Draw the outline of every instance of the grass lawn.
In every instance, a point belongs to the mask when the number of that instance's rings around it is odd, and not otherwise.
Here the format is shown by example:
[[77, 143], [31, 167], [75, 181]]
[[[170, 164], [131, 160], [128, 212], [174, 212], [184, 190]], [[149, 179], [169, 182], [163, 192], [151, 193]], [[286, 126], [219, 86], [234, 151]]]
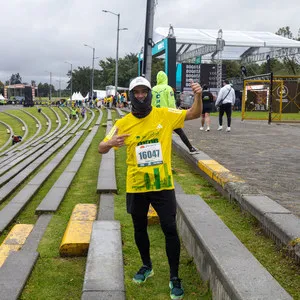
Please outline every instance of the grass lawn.
[[[100, 126], [98, 131], [89, 148], [80, 169], [77, 173], [58, 211], [54, 214], [38, 249], [40, 256], [21, 296], [20, 300], [42, 300], [55, 299], [60, 300], [81, 299], [81, 295], [85, 269], [86, 257], [72, 258], [63, 258], [59, 256], [59, 247], [65, 230], [74, 206], [78, 203], [98, 203], [99, 197], [96, 193], [98, 171], [101, 158], [97, 151], [98, 143], [103, 139], [106, 127]], [[220, 217], [223, 221], [285, 289], [291, 294], [294, 299], [300, 299], [300, 268], [278, 251], [272, 241], [263, 234], [255, 219], [244, 212], [235, 204], [231, 203], [219, 194], [212, 185], [195, 172], [191, 171], [190, 166], [174, 153], [172, 157], [175, 179], [187, 193], [200, 195]], [[170, 299], [168, 286], [169, 276], [168, 266], [164, 246], [164, 237], [159, 225], [149, 226], [149, 233], [151, 244], [151, 253], [155, 275], [142, 285], [137, 285], [132, 282], [132, 278], [141, 265], [140, 257], [134, 241], [132, 224], [130, 216], [126, 213], [125, 186], [126, 167], [125, 160], [125, 147], [116, 152], [116, 169], [118, 188], [118, 193], [115, 197], [115, 219], [120, 221], [122, 233], [126, 294], [128, 300], [159, 299]], [[194, 299], [201, 300], [212, 299], [207, 282], [202, 282], [193, 262], [182, 244], [181, 251], [180, 276], [183, 280], [186, 295], [185, 299]], [[82, 142], [89, 132], [87, 130], [78, 143], [64, 159], [60, 166], [54, 171], [18, 217], [15, 223], [35, 223], [38, 217], [34, 215], [35, 210], [70, 161]], [[55, 117], [49, 108], [41, 108], [54, 121], [52, 130], [56, 128]], [[0, 210], [18, 192], [17, 190], [10, 198], [0, 205]], [[19, 190], [39, 171], [35, 171], [18, 190]], [[11, 227], [0, 236], [1, 243]], [[38, 115], [37, 109], [32, 114]], [[99, 115], [95, 111], [96, 115], [95, 121]], [[114, 119], [116, 113], [112, 113]], [[105, 114], [102, 122], [105, 122]], [[47, 162], [51, 161], [52, 157]]]
[[[249, 119], [254, 120], [268, 120], [269, 115], [268, 112], [262, 111], [255, 111], [251, 112], [246, 112], [245, 115], [245, 120]], [[296, 121], [300, 122], [300, 113], [285, 113], [281, 115], [281, 120], [284, 121]], [[242, 119], [242, 112], [237, 111], [233, 111], [232, 113], [232, 117]], [[272, 121], [275, 122], [277, 121], [275, 120], [279, 120], [279, 115], [274, 113], [272, 115]], [[213, 112], [215, 113], [211, 113], [211, 116], [218, 116], [218, 112]]]

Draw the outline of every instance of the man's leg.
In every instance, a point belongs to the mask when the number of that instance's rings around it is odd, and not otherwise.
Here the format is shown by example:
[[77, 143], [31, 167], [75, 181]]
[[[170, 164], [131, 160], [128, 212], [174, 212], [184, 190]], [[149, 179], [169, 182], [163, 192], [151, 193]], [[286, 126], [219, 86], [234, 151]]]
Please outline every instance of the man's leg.
[[147, 227], [148, 221], [147, 216], [149, 208], [149, 202], [146, 198], [144, 193], [127, 193], [126, 197], [127, 203], [127, 212], [131, 214], [134, 228], [134, 235], [135, 241], [141, 257], [143, 264], [149, 267], [152, 267], [151, 263], [150, 254], [150, 243], [147, 231]]
[[174, 130], [180, 137], [183, 142], [188, 148], [190, 151], [193, 147], [189, 141], [187, 137], [182, 129], [183, 128], [178, 128]]
[[154, 274], [150, 257], [150, 244], [148, 235], [147, 230], [147, 225], [148, 221], [147, 216], [150, 202], [146, 198], [144, 193], [127, 193], [126, 199], [127, 201], [127, 212], [131, 214], [134, 227], [134, 235], [135, 241], [141, 257], [143, 265], [134, 276], [133, 279], [134, 282], [139, 284], [145, 282], [147, 278], [153, 276]]
[[230, 103], [226, 103], [225, 108], [225, 110], [227, 118], [227, 127], [229, 127], [230, 129], [231, 125], [231, 121], [232, 107]]
[[221, 105], [219, 109], [219, 126], [222, 126], [222, 122], [224, 113], [224, 105]]
[[158, 215], [160, 219], [161, 227], [163, 231], [165, 236], [166, 252], [170, 268], [170, 278], [178, 277], [179, 262], [180, 254], [180, 242], [179, 237], [177, 232], [176, 217], [176, 205], [175, 190], [164, 190], [159, 192], [150, 192], [148, 197], [151, 197], [151, 203]]
[[171, 299], [183, 299], [184, 295], [184, 290], [181, 283], [181, 280], [178, 276], [179, 267], [180, 251], [180, 242], [179, 237], [177, 232], [176, 219], [176, 205], [175, 190], [165, 190], [158, 192], [152, 192], [151, 199], [151, 203], [154, 208], [157, 212], [159, 216], [162, 230], [163, 230], [165, 237], [166, 247], [166, 251], [170, 268], [170, 280], [169, 284], [170, 292]]
[[200, 130], [203, 130], [204, 129], [205, 119], [205, 114], [201, 114], [201, 125]]

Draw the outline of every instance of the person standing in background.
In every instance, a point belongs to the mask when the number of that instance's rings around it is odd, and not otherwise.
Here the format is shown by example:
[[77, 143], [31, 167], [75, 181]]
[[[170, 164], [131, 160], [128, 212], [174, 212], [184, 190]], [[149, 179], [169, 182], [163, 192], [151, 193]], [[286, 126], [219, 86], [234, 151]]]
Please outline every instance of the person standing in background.
[[219, 126], [217, 130], [220, 131], [223, 129], [222, 123], [223, 119], [224, 112], [226, 113], [227, 119], [227, 127], [226, 132], [230, 132], [231, 130], [231, 121], [232, 107], [234, 106], [235, 102], [235, 93], [234, 89], [230, 85], [228, 80], [224, 80], [223, 82], [223, 86], [220, 90], [215, 104], [217, 108], [218, 106], [219, 108]]
[[[176, 109], [176, 103], [174, 95], [174, 91], [172, 87], [168, 85], [168, 78], [165, 72], [161, 71], [160, 70], [157, 74], [157, 85], [152, 88], [152, 106], [159, 108], [163, 107], [172, 108]], [[194, 154], [198, 153], [198, 150], [194, 147], [192, 146], [184, 132], [182, 128], [176, 128], [178, 129], [174, 129], [174, 130], [180, 137], [183, 142], [187, 147], [188, 148], [190, 153]]]
[[213, 97], [212, 93], [209, 91], [207, 85], [204, 84], [202, 88], [203, 89], [202, 96], [203, 107], [201, 119], [201, 125], [200, 130], [202, 131], [204, 130], [204, 126], [206, 123], [206, 130], [204, 131], [210, 131], [210, 114], [212, 109]]

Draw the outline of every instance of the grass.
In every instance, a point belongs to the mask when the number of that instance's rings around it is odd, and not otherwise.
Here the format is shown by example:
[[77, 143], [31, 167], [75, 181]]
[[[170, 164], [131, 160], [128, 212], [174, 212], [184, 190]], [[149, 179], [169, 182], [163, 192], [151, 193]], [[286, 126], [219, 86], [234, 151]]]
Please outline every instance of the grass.
[[[175, 178], [187, 194], [198, 194], [204, 200], [238, 238], [283, 287], [292, 295], [294, 299], [300, 299], [300, 267], [295, 264], [290, 258], [285, 257], [283, 253], [279, 251], [273, 241], [264, 235], [255, 218], [240, 209], [236, 203], [230, 202], [216, 191], [211, 184], [195, 172], [191, 170], [190, 166], [182, 159], [177, 155], [173, 153], [173, 168], [175, 171]], [[186, 184], [187, 175], [189, 179], [189, 185]]]
[[[60, 258], [59, 253], [59, 247], [70, 216], [74, 207], [78, 203], [98, 203], [98, 196], [96, 190], [98, 172], [101, 156], [97, 152], [97, 146], [104, 136], [105, 127], [100, 126], [98, 131], [89, 148], [80, 169], [76, 175], [58, 211], [54, 214], [38, 249], [40, 256], [21, 296], [20, 300], [80, 299], [81, 295], [86, 261], [86, 257], [74, 258]], [[187, 193], [200, 195], [234, 233], [275, 278], [295, 299], [300, 299], [300, 272], [299, 267], [277, 250], [273, 242], [263, 234], [255, 219], [243, 211], [234, 203], [230, 203], [216, 191], [212, 185], [195, 172], [191, 171], [190, 166], [177, 155], [173, 154], [173, 166], [175, 179]], [[159, 225], [149, 226], [149, 233], [151, 244], [151, 251], [155, 275], [143, 285], [137, 285], [132, 282], [132, 278], [141, 265], [140, 258], [134, 241], [132, 224], [130, 216], [126, 213], [125, 186], [126, 171], [125, 156], [125, 147], [116, 152], [116, 170], [118, 186], [118, 193], [115, 197], [115, 219], [121, 222], [126, 292], [127, 299], [149, 299], [150, 295], [154, 299], [169, 299], [169, 291], [168, 284], [169, 276], [167, 260], [164, 248], [164, 237]], [[181, 250], [180, 277], [182, 277], [186, 295], [185, 299], [207, 300], [212, 298], [210, 293], [208, 284], [200, 279], [193, 262], [182, 245]], [[18, 217], [15, 223], [35, 223], [37, 218], [34, 214], [35, 209], [42, 200], [68, 164], [88, 133], [87, 131], [77, 144], [43, 185]], [[56, 128], [55, 117], [48, 107], [43, 109], [54, 122], [52, 130]], [[38, 171], [37, 169], [14, 194], [18, 192]], [[4, 239], [11, 226], [0, 237], [0, 243]], [[0, 205], [0, 209], [14, 196], [12, 195], [6, 202]], [[32, 112], [37, 116], [37, 110]], [[43, 166], [53, 158], [52, 156]], [[98, 116], [97, 112], [94, 122]]]
[[[104, 130], [100, 127], [84, 159], [82, 166], [76, 175], [57, 213], [55, 213], [39, 246], [40, 257], [28, 282], [25, 289], [22, 294], [21, 299], [80, 299], [81, 295], [86, 261], [86, 257], [76, 258], [61, 258], [59, 255], [59, 247], [70, 216], [74, 207], [78, 203], [98, 203], [98, 196], [95, 192], [97, 183], [97, 175], [100, 162], [100, 155], [93, 155], [97, 151], [98, 141], [104, 137]], [[32, 200], [22, 215], [19, 219], [20, 222], [29, 220], [31, 213], [40, 202], [68, 164], [81, 143], [78, 143], [67, 156], [60, 167], [54, 172], [43, 186], [39, 192]]]
[[[268, 120], [268, 116], [269, 116], [268, 112], [262, 111], [255, 111], [251, 112], [245, 112], [245, 120], [249, 119], [256, 120]], [[300, 121], [300, 113], [283, 113], [281, 116], [281, 120], [284, 121]], [[232, 117], [242, 119], [242, 112], [238, 111], [233, 111], [232, 113]], [[272, 121], [275, 122], [277, 121], [275, 120], [279, 120], [279, 115], [274, 113], [272, 113]], [[211, 113], [211, 116], [218, 116], [218, 112], [213, 112], [215, 113]]]

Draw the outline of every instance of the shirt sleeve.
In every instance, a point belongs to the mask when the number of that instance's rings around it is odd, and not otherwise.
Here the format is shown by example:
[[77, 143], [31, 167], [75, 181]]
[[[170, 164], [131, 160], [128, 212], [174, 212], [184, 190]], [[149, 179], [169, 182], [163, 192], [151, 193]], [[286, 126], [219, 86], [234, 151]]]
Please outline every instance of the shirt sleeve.
[[168, 108], [167, 110], [166, 108], [166, 117], [169, 121], [170, 122], [173, 129], [182, 128], [184, 127], [184, 122], [186, 115], [187, 110], [181, 110], [172, 108]]

